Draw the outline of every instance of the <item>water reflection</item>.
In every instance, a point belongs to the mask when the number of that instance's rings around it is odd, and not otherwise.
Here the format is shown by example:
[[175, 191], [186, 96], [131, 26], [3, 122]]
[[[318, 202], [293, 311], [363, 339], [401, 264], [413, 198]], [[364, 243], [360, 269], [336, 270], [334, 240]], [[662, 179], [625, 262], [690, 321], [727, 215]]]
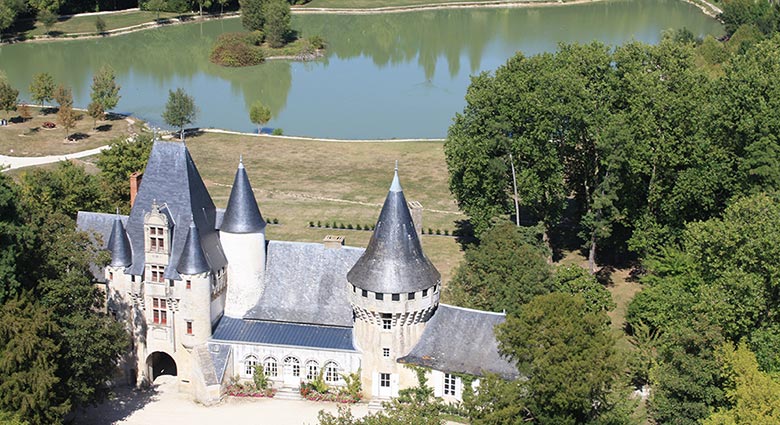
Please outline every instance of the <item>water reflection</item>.
[[365, 16], [296, 15], [292, 24], [306, 35], [321, 34], [329, 43], [328, 57], [313, 63], [269, 61], [259, 66], [237, 69], [219, 67], [207, 61], [211, 44], [221, 33], [240, 30], [240, 21], [235, 19], [177, 26], [104, 39], [0, 46], [0, 66], [25, 98], [32, 73], [49, 71], [56, 80], [72, 87], [76, 104], [84, 107], [88, 102], [92, 74], [106, 62], [116, 69], [123, 96], [117, 110], [134, 113], [159, 125], [168, 90], [181, 86], [194, 97], [201, 111], [197, 124], [251, 132], [254, 127], [248, 120], [248, 106], [258, 99], [269, 105], [274, 118], [268, 125], [284, 128], [288, 134], [354, 138], [395, 137], [443, 137], [454, 113], [461, 109], [469, 75], [498, 67], [518, 50], [528, 54], [554, 50], [559, 42], [599, 40], [613, 45], [631, 39], [656, 42], [662, 29], [686, 26], [696, 34], [720, 33], [720, 26], [693, 7], [676, 0], [619, 0], [585, 5], [542, 8], [449, 10]]

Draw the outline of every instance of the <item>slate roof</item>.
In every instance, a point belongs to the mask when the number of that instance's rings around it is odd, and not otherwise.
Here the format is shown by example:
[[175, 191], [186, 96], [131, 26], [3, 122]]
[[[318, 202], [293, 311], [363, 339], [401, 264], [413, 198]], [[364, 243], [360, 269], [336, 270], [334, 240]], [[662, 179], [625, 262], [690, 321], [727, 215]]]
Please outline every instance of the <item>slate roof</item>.
[[519, 375], [516, 367], [500, 354], [493, 327], [505, 321], [505, 315], [440, 304], [433, 317], [429, 320], [420, 340], [407, 355], [398, 359], [398, 363], [407, 363], [431, 368], [449, 373], [463, 373], [482, 377], [485, 372], [495, 373], [507, 379], [516, 379]]
[[198, 229], [194, 223], [190, 223], [190, 225], [186, 241], [180, 257], [177, 269], [179, 273], [191, 275], [203, 273], [212, 269], [209, 264], [207, 259], [202, 249], [201, 242]]
[[144, 215], [150, 211], [153, 201], [161, 206], [161, 211], [170, 217], [172, 237], [170, 262], [165, 270], [164, 279], [181, 279], [176, 269], [186, 240], [190, 223], [194, 221], [199, 231], [202, 249], [213, 272], [227, 264], [215, 227], [216, 209], [211, 198], [185, 145], [179, 142], [155, 141], [147, 165], [143, 178], [126, 226], [133, 252], [133, 262], [127, 273], [135, 275], [142, 275], [144, 267]]
[[107, 246], [109, 251], [111, 252], [111, 258], [110, 265], [114, 267], [126, 267], [130, 265], [132, 261], [132, 252], [129, 241], [122, 222], [122, 218], [118, 213], [115, 217], [112, 229]]
[[394, 178], [372, 235], [364, 254], [350, 271], [347, 276], [348, 281], [359, 288], [378, 293], [394, 293], [415, 292], [432, 287], [440, 282], [440, 274], [423, 252], [398, 176], [397, 167]]
[[223, 316], [213, 334], [211, 341], [247, 343], [280, 346], [302, 347], [307, 348], [337, 350], [356, 351], [354, 347], [351, 328], [262, 321], [230, 318]]
[[[79, 211], [77, 214], [77, 226], [78, 230], [96, 234], [99, 238], [99, 248], [104, 249], [108, 249], [110, 237], [117, 214], [100, 213]], [[105, 283], [106, 280], [102, 269], [93, 264], [89, 267], [96, 281]], [[128, 216], [119, 215], [123, 224], [127, 222]]]
[[214, 367], [216, 381], [212, 383], [217, 384], [222, 382], [226, 370], [231, 349], [231, 345], [219, 344], [208, 344], [209, 353]]
[[310, 243], [275, 241], [270, 241], [267, 246], [267, 257], [265, 277], [265, 289], [257, 304], [246, 313], [245, 318], [270, 321], [314, 324], [353, 327], [352, 310], [348, 300], [346, 274], [363, 252], [361, 248], [345, 247], [330, 250], [320, 243]]
[[242, 161], [241, 161], [236, 172], [228, 203], [219, 229], [224, 232], [243, 234], [244, 233], [255, 233], [260, 232], [266, 227], [266, 223], [263, 218], [260, 212], [250, 183]]

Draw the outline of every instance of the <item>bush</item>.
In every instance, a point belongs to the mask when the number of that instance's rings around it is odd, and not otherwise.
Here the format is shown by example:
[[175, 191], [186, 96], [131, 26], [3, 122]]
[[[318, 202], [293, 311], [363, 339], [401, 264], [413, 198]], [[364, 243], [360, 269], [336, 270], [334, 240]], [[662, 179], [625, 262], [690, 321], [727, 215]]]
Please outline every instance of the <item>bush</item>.
[[254, 44], [257, 38], [256, 32], [254, 33], [227, 33], [220, 35], [211, 51], [210, 58], [211, 62], [222, 66], [233, 67], [252, 66], [263, 62], [265, 58], [261, 47]]
[[362, 228], [360, 224], [357, 224], [356, 226], [356, 230], [362, 230]]
[[441, 235], [441, 230], [439, 229], [436, 230], [436, 235]]
[[325, 48], [325, 41], [321, 36], [317, 35], [316, 35], [309, 38], [308, 39], [309, 42], [313, 48], [320, 50]]
[[326, 222], [325, 224], [325, 228], [331, 228], [331, 226], [329, 222]]
[[428, 233], [429, 235], [433, 234], [433, 230], [430, 228], [428, 228]]
[[445, 228], [444, 233], [445, 236], [449, 236], [449, 230], [446, 230]]
[[347, 227], [348, 230], [352, 230], [353, 229], [353, 225], [352, 224], [348, 224]]
[[345, 229], [345, 225], [342, 223], [339, 224], [339, 229]]
[[106, 30], [106, 24], [102, 17], [98, 16], [96, 19], [95, 23], [95, 27], [97, 32], [103, 34]]
[[272, 135], [279, 136], [283, 135], [283, 129], [279, 128], [274, 128], [272, 132]]
[[321, 221], [318, 220], [317, 223], [316, 227], [319, 228], [321, 227]]
[[253, 376], [253, 380], [255, 387], [259, 390], [264, 390], [268, 388], [269, 383], [267, 378], [264, 373], [263, 367], [262, 365], [258, 365], [254, 367]]
[[273, 218], [273, 224], [279, 224], [279, 222], [277, 218]]
[[309, 227], [314, 227], [314, 225], [313, 221], [309, 221]]
[[263, 31], [259, 30], [255, 30], [246, 35], [246, 42], [255, 46], [261, 46], [265, 38]]

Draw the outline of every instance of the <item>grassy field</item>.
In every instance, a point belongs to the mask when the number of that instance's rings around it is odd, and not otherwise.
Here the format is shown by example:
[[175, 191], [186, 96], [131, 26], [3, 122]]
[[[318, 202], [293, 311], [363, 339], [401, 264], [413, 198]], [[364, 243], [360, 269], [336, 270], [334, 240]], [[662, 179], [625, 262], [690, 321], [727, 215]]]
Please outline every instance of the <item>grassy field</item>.
[[[393, 175], [394, 161], [398, 160], [401, 180], [407, 199], [420, 201], [424, 207], [423, 220], [425, 228], [455, 230], [455, 220], [463, 219], [448, 190], [448, 176], [441, 142], [379, 143], [344, 143], [206, 133], [186, 139], [188, 147], [217, 206], [226, 206], [239, 157], [241, 153], [265, 220], [277, 219], [280, 224], [268, 226], [268, 237], [272, 239], [319, 242], [328, 234], [344, 235], [348, 245], [364, 247], [371, 236], [371, 231], [311, 228], [309, 222], [334, 222], [357, 225], [375, 224]], [[461, 257], [460, 245], [451, 237], [425, 235], [422, 240], [425, 251], [442, 274], [443, 281], [447, 281]]]
[[[99, 15], [106, 24], [106, 30], [112, 30], [152, 22], [157, 18], [157, 13], [148, 11], [129, 11], [102, 15]], [[71, 18], [61, 18], [51, 29], [52, 34], [57, 35], [63, 35], [81, 33], [96, 33], [96, 16], [76, 16]], [[32, 24], [32, 28], [27, 29], [20, 35], [31, 36], [38, 36], [46, 34], [47, 30], [40, 21], [36, 21]], [[179, 16], [179, 13], [160, 12], [159, 19], [167, 19]]]
[[[6, 126], [0, 126], [0, 155], [21, 156], [43, 156], [73, 153], [98, 147], [104, 145], [120, 136], [127, 136], [130, 132], [130, 124], [121, 117], [114, 117], [107, 121], [98, 121], [97, 129], [93, 129], [93, 120], [82, 111], [74, 111], [81, 117], [76, 123], [76, 127], [69, 132], [72, 141], [65, 141], [65, 131], [57, 122], [57, 116], [53, 111], [47, 110], [43, 111], [36, 107], [30, 107], [33, 118], [24, 122], [17, 118]], [[58, 125], [53, 129], [45, 129], [42, 124], [47, 121]]]
[[505, 3], [538, 3], [549, 2], [549, 0], [477, 0], [473, 1], [467, 0], [384, 0], [380, 1], [372, 0], [313, 0], [303, 5], [295, 7], [298, 8], [343, 8], [368, 9], [386, 7], [409, 7], [447, 3], [494, 3], [498, 2]]

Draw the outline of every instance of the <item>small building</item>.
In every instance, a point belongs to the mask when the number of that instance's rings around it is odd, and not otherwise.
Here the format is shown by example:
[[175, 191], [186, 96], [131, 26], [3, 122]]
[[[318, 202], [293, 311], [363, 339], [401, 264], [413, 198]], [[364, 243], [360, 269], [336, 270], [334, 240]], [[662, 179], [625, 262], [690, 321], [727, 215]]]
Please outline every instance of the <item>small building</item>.
[[255, 367], [261, 367], [276, 388], [294, 389], [322, 373], [326, 382], [335, 386], [344, 385], [342, 374], [360, 371], [363, 390], [367, 399], [380, 400], [398, 395], [398, 390], [417, 385], [415, 374], [404, 364], [418, 365], [432, 369], [429, 382], [437, 395], [449, 400], [460, 400], [463, 388], [459, 376], [495, 373], [510, 379], [518, 377], [516, 368], [499, 354], [493, 328], [505, 320], [505, 315], [440, 304], [441, 276], [423, 252], [419, 237], [420, 212], [414, 222], [396, 171], [367, 248], [344, 246], [344, 238], [330, 238], [320, 244], [266, 240], [264, 221], [242, 161], [238, 166], [226, 210], [216, 208], [184, 143], [155, 141], [144, 176], [133, 175], [132, 209], [129, 216], [79, 211], [78, 228], [100, 234], [112, 261], [97, 277], [106, 284], [107, 307], [113, 316], [126, 323], [134, 341], [122, 364], [122, 374], [129, 384], [142, 384], [164, 374], [177, 375], [181, 389], [207, 405], [219, 399], [232, 376], [250, 380]]

